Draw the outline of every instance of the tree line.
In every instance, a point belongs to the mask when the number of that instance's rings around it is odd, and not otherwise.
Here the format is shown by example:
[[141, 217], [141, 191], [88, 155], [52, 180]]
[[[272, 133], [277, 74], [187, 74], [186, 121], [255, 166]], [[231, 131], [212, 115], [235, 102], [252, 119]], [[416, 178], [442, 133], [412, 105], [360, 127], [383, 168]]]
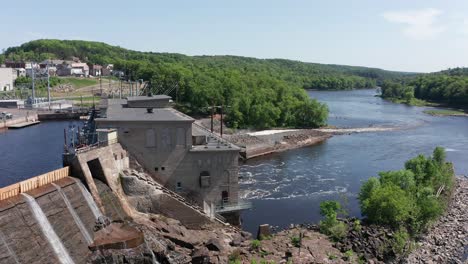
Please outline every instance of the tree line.
[[402, 82], [397, 82], [385, 81], [381, 87], [382, 93], [382, 97], [387, 98], [392, 98], [410, 100], [414, 97], [418, 99], [445, 104], [454, 106], [467, 107], [468, 105], [468, 75], [464, 74], [465, 70], [460, 69], [456, 69], [457, 74], [453, 72], [450, 74], [446, 71], [441, 73], [421, 75]]
[[134, 81], [141, 79], [149, 81], [152, 91], [172, 90], [170, 94], [177, 102], [177, 107], [188, 114], [197, 115], [204, 115], [209, 113], [208, 107], [212, 105], [226, 105], [228, 125], [236, 128], [301, 127], [318, 127], [326, 124], [328, 112], [327, 106], [310, 98], [304, 89], [337, 90], [375, 87], [376, 83], [388, 78], [395, 78], [405, 74], [370, 68], [335, 65], [328, 65], [278, 59], [261, 59], [233, 56], [186, 56], [181, 54], [144, 52], [133, 51], [99, 42], [56, 40], [35, 40], [16, 47], [8, 48], [0, 57], [10, 60], [21, 60], [66, 59], [77, 57], [86, 62], [100, 64], [114, 64], [114, 69], [124, 71], [127, 78]]

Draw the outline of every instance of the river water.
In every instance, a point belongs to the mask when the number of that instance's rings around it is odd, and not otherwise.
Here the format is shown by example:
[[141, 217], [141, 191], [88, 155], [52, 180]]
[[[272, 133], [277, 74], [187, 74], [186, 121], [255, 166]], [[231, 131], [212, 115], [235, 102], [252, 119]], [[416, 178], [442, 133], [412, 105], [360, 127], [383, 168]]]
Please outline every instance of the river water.
[[320, 220], [319, 205], [322, 200], [337, 199], [345, 203], [350, 215], [361, 216], [356, 196], [362, 182], [381, 171], [402, 169], [405, 161], [419, 154], [429, 155], [436, 146], [446, 147], [448, 161], [453, 161], [457, 174], [468, 174], [468, 117], [434, 117], [423, 113], [424, 108], [391, 103], [375, 96], [375, 90], [356, 90], [352, 91], [309, 91], [310, 96], [328, 104], [330, 110], [329, 124], [340, 127], [399, 126], [402, 130], [382, 132], [375, 132], [335, 136], [319, 145], [288, 151], [250, 160], [240, 167], [242, 197], [253, 201], [253, 209], [243, 212], [242, 216], [244, 229], [256, 233], [258, 225], [267, 223], [281, 228], [293, 224], [316, 222]]
[[82, 126], [83, 121], [44, 121], [39, 124], [33, 126], [15, 130], [8, 130], [0, 131], [0, 187], [3, 187], [62, 167], [62, 155], [64, 148], [64, 129], [68, 129], [70, 125]]
[[[328, 104], [330, 111], [329, 124], [342, 127], [401, 126], [401, 130], [335, 136], [319, 145], [273, 154], [248, 161], [240, 167], [242, 197], [253, 201], [253, 209], [243, 212], [244, 229], [255, 233], [259, 224], [267, 223], [276, 226], [285, 227], [292, 223], [307, 223], [320, 221], [319, 202], [329, 199], [339, 199], [347, 202], [350, 215], [360, 216], [356, 195], [363, 181], [383, 170], [394, 170], [402, 168], [404, 161], [421, 153], [429, 155], [436, 146], [446, 147], [448, 159], [454, 163], [457, 174], [468, 174], [468, 117], [434, 117], [423, 113], [424, 108], [393, 104], [375, 96], [375, 90], [356, 90], [354, 91], [309, 91], [310, 96]], [[63, 129], [73, 125], [82, 125], [81, 121], [52, 121], [17, 130], [0, 131], [0, 187], [8, 185], [62, 167], [61, 157], [63, 150]]]

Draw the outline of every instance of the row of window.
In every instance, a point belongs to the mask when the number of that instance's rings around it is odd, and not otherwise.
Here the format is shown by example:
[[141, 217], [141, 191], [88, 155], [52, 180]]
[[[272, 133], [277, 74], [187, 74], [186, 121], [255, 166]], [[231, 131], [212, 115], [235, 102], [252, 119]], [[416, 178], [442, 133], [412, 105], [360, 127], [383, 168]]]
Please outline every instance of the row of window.
[[[184, 128], [176, 128], [178, 129], [170, 128], [162, 128], [160, 131], [160, 141], [158, 142], [157, 134], [155, 129], [146, 129], [146, 147], [153, 147], [155, 148], [159, 146], [164, 148], [165, 147], [171, 147], [174, 143], [178, 146], [186, 146], [186, 134]], [[175, 131], [176, 133], [175, 142], [173, 142], [173, 135]]]

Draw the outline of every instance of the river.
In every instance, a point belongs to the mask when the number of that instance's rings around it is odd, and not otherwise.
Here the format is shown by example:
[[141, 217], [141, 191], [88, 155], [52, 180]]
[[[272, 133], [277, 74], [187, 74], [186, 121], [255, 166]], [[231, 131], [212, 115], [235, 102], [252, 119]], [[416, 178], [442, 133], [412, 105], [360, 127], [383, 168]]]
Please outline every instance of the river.
[[62, 155], [64, 147], [64, 129], [68, 129], [70, 125], [82, 125], [83, 121], [44, 121], [39, 124], [21, 129], [0, 131], [0, 187], [3, 187], [62, 167]]
[[424, 108], [391, 103], [375, 96], [375, 90], [354, 90], [352, 91], [309, 91], [309, 95], [328, 105], [330, 112], [328, 124], [340, 127], [399, 126], [401, 130], [381, 132], [374, 132], [335, 136], [319, 145], [274, 154], [246, 161], [240, 168], [242, 197], [253, 201], [253, 209], [243, 212], [242, 216], [244, 230], [256, 233], [258, 225], [267, 223], [281, 228], [286, 227], [291, 223], [316, 223], [320, 220], [319, 205], [322, 200], [337, 199], [343, 201], [352, 216], [360, 216], [359, 204], [356, 199], [361, 183], [370, 177], [376, 176], [379, 171], [402, 169], [405, 161], [419, 154], [430, 155], [436, 146], [446, 147], [448, 161], [454, 162], [456, 174], [468, 174], [468, 117], [435, 117], [423, 113]]
[[[351, 215], [360, 216], [356, 195], [363, 181], [383, 170], [394, 170], [402, 168], [404, 161], [421, 153], [429, 155], [436, 146], [446, 147], [448, 159], [454, 163], [457, 174], [468, 174], [468, 117], [434, 117], [423, 113], [424, 108], [390, 103], [374, 96], [375, 90], [355, 90], [353, 91], [309, 91], [310, 96], [328, 104], [330, 111], [329, 124], [341, 127], [400, 126], [401, 130], [335, 136], [319, 145], [274, 154], [250, 160], [240, 166], [242, 196], [253, 202], [253, 209], [243, 212], [244, 229], [255, 233], [259, 224], [267, 223], [276, 226], [285, 227], [292, 223], [318, 222], [320, 218], [319, 211], [319, 202], [328, 199], [340, 199], [348, 202], [347, 206]], [[56, 122], [43, 122], [37, 125], [17, 130], [0, 131], [0, 188], [7, 185], [62, 167], [63, 129], [73, 125], [81, 125], [81, 121], [58, 121]]]

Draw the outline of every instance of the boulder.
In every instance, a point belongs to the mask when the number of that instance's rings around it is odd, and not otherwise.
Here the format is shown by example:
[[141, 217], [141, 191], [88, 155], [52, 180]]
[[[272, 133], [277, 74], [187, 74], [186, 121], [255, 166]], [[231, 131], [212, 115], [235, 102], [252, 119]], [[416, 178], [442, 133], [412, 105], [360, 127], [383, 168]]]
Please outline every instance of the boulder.
[[207, 248], [211, 251], [219, 251], [223, 250], [223, 248], [221, 242], [217, 239], [213, 238], [209, 240], [205, 243], [205, 244]]
[[191, 263], [198, 264], [210, 263], [209, 250], [205, 247], [201, 247], [196, 249], [192, 252], [191, 258], [192, 256]]
[[261, 239], [263, 237], [267, 237], [271, 236], [271, 232], [270, 227], [268, 224], [263, 224], [258, 227], [257, 239]]

